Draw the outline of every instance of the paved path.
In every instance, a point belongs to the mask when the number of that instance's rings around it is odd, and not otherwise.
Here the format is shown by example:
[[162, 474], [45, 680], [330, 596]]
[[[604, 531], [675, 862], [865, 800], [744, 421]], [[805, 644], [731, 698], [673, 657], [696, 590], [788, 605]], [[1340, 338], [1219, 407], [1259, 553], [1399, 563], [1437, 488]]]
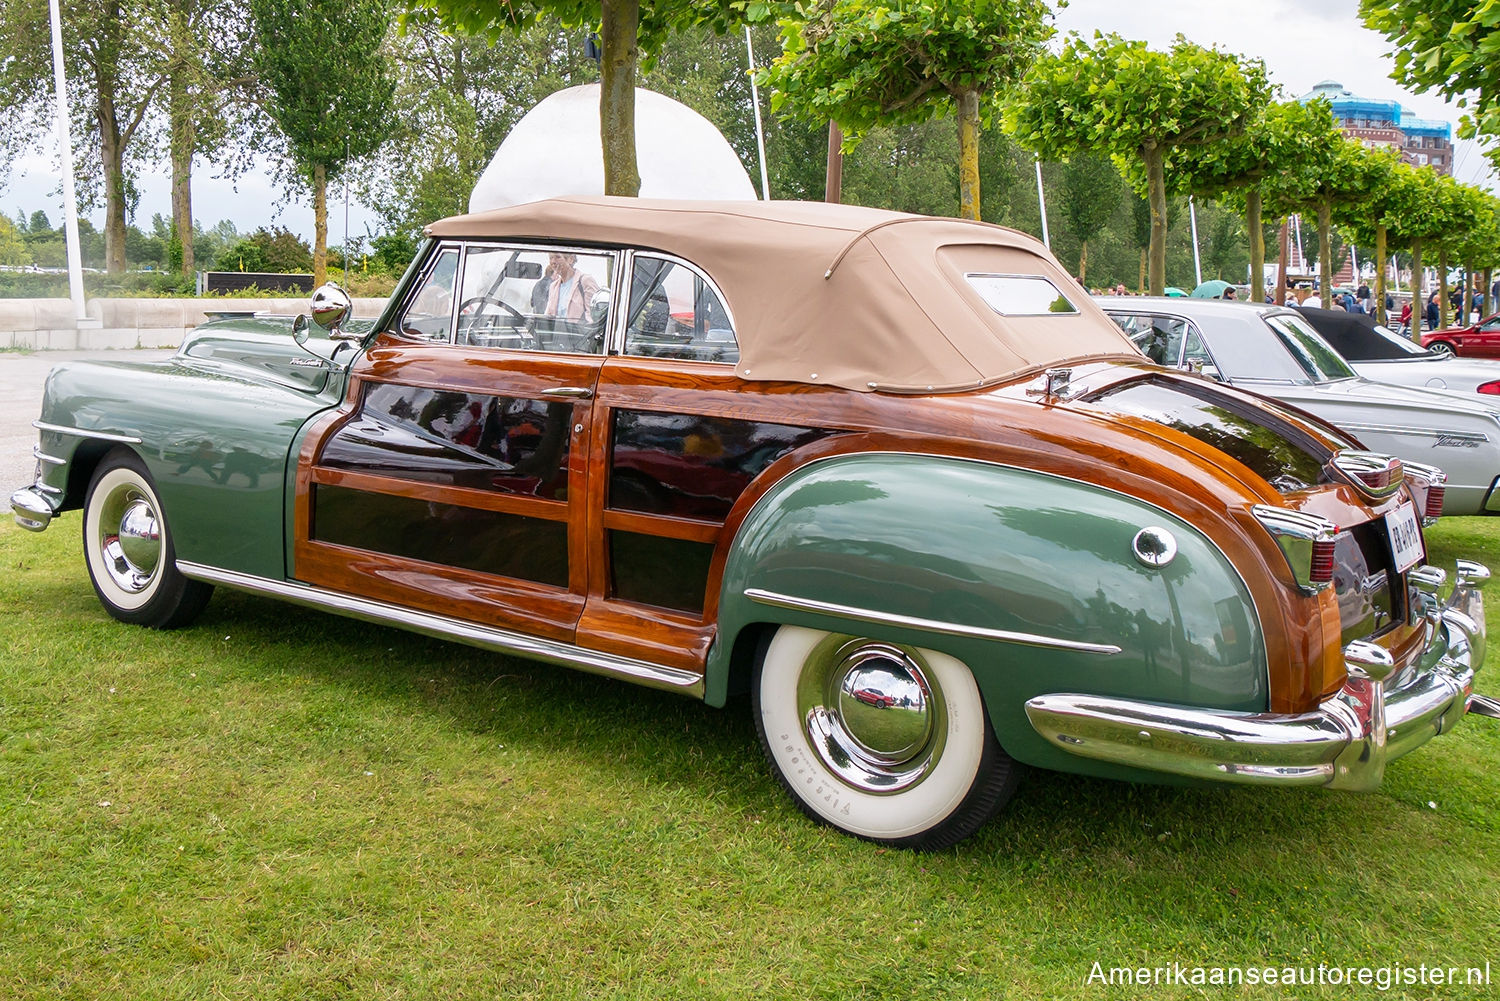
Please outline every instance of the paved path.
[[0, 499], [5, 502], [0, 508], [0, 517], [11, 518], [8, 499], [12, 491], [33, 481], [35, 462], [31, 449], [37, 442], [37, 433], [30, 423], [39, 417], [45, 379], [52, 366], [64, 361], [86, 359], [134, 360], [149, 361], [171, 357], [171, 350], [108, 350], [104, 351], [44, 351], [27, 353], [10, 351], [0, 352]]

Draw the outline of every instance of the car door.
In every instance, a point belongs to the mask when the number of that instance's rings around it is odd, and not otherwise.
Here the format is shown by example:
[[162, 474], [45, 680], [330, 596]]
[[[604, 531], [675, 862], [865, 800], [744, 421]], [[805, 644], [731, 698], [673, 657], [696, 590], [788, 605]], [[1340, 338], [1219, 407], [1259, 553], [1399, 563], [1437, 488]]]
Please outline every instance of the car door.
[[630, 281], [600, 380], [593, 418], [590, 494], [590, 595], [578, 632], [578, 645], [700, 673], [715, 632], [718, 576], [732, 529], [730, 514], [753, 480], [784, 455], [837, 433], [819, 421], [807, 394], [780, 394], [737, 377], [738, 349], [732, 316], [710, 278], [690, 263], [664, 254], [635, 252], [628, 259]]
[[1470, 356], [1488, 358], [1500, 358], [1500, 315], [1487, 319], [1479, 324], [1473, 332], [1463, 336], [1463, 353]]
[[[451, 242], [436, 246], [388, 325], [353, 365], [345, 403], [310, 433], [299, 460], [294, 516], [294, 577], [310, 584], [436, 614], [571, 642], [586, 596], [586, 463], [594, 427], [590, 415], [609, 318], [608, 298], [620, 257], [617, 252], [527, 245]], [[561, 280], [559, 258], [568, 263], [569, 280]]]

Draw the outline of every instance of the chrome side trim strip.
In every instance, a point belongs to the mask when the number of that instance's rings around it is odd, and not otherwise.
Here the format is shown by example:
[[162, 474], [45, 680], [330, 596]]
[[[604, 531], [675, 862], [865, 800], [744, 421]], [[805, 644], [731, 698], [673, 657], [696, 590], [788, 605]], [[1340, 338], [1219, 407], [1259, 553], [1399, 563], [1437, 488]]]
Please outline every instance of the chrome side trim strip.
[[43, 462], [54, 465], [65, 465], [68, 460], [47, 454], [42, 452], [39, 445], [34, 445], [32, 449], [32, 453], [35, 458]]
[[744, 592], [747, 598], [761, 604], [788, 610], [830, 615], [866, 623], [932, 632], [939, 634], [1104, 655], [1116, 655], [1123, 649], [1116, 645], [1087, 643], [1040, 635], [956, 624], [927, 619], [874, 611], [850, 606], [785, 595], [751, 587]]
[[604, 676], [617, 677], [649, 687], [699, 697], [704, 693], [704, 675], [675, 668], [574, 646], [568, 644], [344, 594], [301, 583], [274, 580], [179, 560], [176, 565], [185, 577], [263, 595], [373, 623], [389, 625], [441, 639], [445, 639], [496, 652], [517, 655]]
[[1487, 434], [1479, 432], [1392, 426], [1358, 423], [1340, 423], [1339, 428], [1352, 432], [1371, 432], [1422, 437], [1449, 438], [1479, 442], [1491, 440]]
[[52, 495], [61, 496], [65, 494], [65, 490], [61, 488], [56, 487], [40, 482], [33, 484], [33, 488]]
[[140, 444], [143, 440], [139, 437], [51, 424], [38, 420], [32, 422], [32, 426], [39, 430], [79, 437], [90, 438], [132, 444]]

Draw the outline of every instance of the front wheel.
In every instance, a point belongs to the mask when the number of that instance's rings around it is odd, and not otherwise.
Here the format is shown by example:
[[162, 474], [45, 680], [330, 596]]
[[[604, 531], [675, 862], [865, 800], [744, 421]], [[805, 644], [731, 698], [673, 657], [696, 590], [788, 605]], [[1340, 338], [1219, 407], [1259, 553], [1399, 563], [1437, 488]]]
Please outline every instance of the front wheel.
[[798, 627], [781, 626], [762, 651], [752, 692], [754, 712], [763, 748], [785, 787], [808, 816], [861, 838], [895, 846], [929, 850], [947, 847], [969, 836], [998, 811], [1013, 794], [1021, 768], [999, 747], [971, 671], [957, 659], [939, 652]]
[[1431, 342], [1427, 347], [1433, 354], [1445, 357], [1453, 357], [1456, 353], [1452, 345], [1448, 342], [1439, 340]]
[[124, 622], [165, 629], [186, 625], [203, 610], [212, 592], [211, 585], [187, 579], [176, 567], [174, 547], [152, 479], [142, 460], [128, 448], [118, 448], [106, 455], [94, 473], [84, 506], [83, 540], [86, 563], [95, 592], [110, 615]]

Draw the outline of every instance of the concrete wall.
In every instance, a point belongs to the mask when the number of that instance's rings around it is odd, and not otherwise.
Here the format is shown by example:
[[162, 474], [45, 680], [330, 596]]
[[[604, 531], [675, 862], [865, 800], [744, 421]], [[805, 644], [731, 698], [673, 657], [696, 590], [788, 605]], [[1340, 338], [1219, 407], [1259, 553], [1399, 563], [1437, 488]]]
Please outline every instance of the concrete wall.
[[[149, 298], [91, 299], [86, 303], [90, 322], [82, 325], [75, 321], [70, 299], [0, 299], [0, 349], [55, 350], [86, 350], [177, 347], [185, 333], [205, 321], [208, 311], [252, 311], [291, 315], [309, 310], [309, 297], [256, 299], [221, 298]], [[354, 316], [376, 318], [386, 303], [386, 299], [354, 298]]]

